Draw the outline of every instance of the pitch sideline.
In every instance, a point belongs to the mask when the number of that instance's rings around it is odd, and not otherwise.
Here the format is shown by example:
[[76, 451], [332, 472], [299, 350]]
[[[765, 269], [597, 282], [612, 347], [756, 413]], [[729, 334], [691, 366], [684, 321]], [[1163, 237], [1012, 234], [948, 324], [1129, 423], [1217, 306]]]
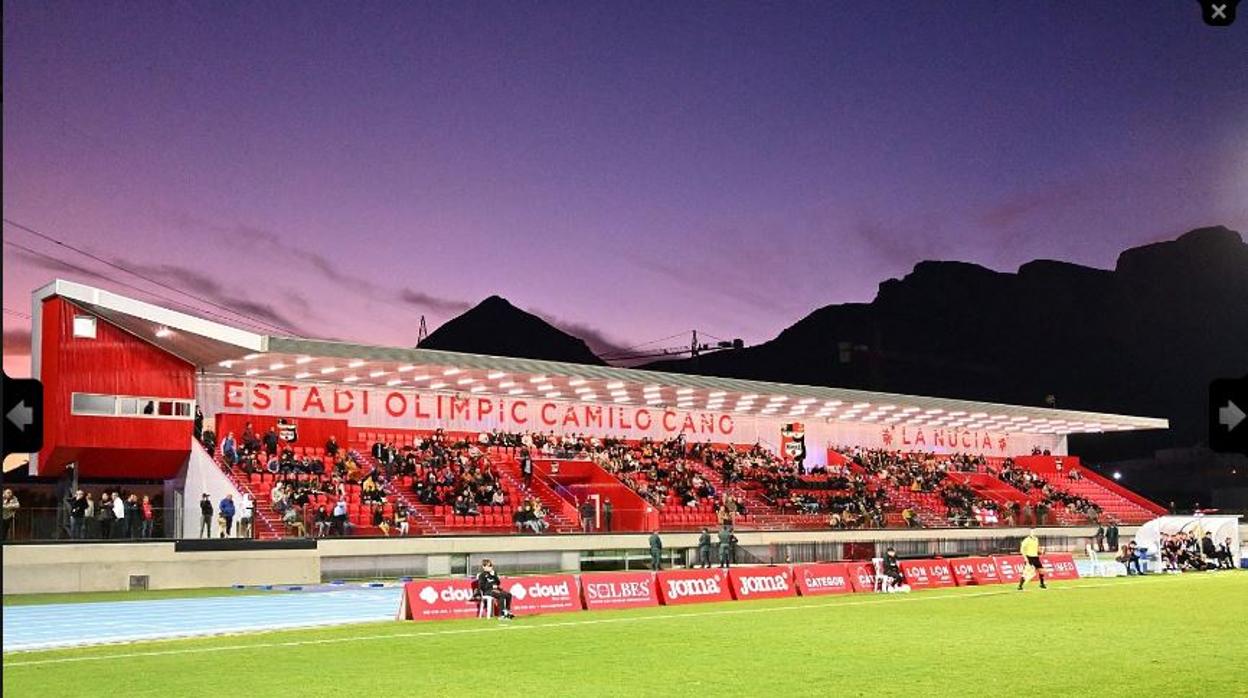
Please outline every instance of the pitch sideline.
[[[927, 595], [921, 592], [916, 595], [889, 595], [854, 601], [813, 603], [753, 608], [732, 608], [704, 611], [552, 622], [529, 625], [513, 625], [493, 624], [481, 627], [351, 636], [318, 639], [187, 648], [55, 658], [15, 662], [3, 661], [3, 668], [11, 668], [83, 662], [197, 654], [243, 650], [309, 646], [332, 644], [498, 632], [513, 632], [551, 628], [565, 628], [605, 624], [677, 619], [682, 618], [698, 618], [836, 607], [851, 607], [984, 597], [1017, 594], [1011, 585], [999, 585], [1007, 588], [956, 594]], [[1114, 582], [1049, 588], [1048, 592], [1106, 588], [1119, 585]], [[1193, 579], [1189, 577], [1159, 576], [1150, 579]], [[49, 650], [31, 650], [14, 652], [6, 656], [16, 655]], [[1216, 578], [1216, 575], [1203, 575], [1199, 578]]]

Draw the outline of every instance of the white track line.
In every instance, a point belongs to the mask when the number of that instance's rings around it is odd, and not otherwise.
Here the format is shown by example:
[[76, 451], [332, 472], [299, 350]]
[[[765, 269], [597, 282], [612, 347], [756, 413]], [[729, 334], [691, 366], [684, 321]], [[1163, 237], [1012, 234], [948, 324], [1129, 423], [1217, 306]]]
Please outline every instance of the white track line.
[[[852, 607], [896, 603], [946, 600], [1017, 594], [1011, 583], [998, 589], [971, 593], [932, 595], [887, 595], [859, 601], [833, 602], [752, 608], [736, 608], [645, 616], [635, 616], [554, 622], [529, 625], [515, 625], [493, 624], [481, 627], [354, 636], [208, 647], [196, 647], [154, 651], [67, 657], [11, 662], [6, 659], [3, 664], [5, 669], [19, 667], [107, 660], [112, 660], [286, 647], [295, 647], [395, 639], [448, 636], [467, 634], [575, 627], [608, 624], [777, 612], [832, 607]], [[1051, 588], [1047, 591], [1070, 591], [1120, 586], [1115, 583], [1101, 583]]]

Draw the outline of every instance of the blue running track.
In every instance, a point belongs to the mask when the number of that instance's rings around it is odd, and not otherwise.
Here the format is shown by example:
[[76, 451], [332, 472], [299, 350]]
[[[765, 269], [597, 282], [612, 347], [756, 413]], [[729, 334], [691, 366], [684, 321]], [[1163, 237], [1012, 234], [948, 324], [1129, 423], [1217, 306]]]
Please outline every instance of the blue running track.
[[260, 594], [216, 597], [16, 606], [7, 606], [3, 612], [3, 652], [255, 631], [323, 625], [334, 625], [395, 619], [402, 592], [400, 585], [377, 588], [355, 586], [334, 588], [316, 587], [306, 591], [267, 591]]

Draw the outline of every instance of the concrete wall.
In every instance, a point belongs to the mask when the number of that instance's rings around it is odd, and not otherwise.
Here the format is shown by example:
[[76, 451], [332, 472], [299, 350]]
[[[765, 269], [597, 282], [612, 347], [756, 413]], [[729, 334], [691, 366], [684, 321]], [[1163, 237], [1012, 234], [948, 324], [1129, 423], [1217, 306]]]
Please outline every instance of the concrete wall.
[[320, 582], [320, 561], [315, 550], [275, 550], [188, 552], [175, 552], [173, 542], [139, 544], [10, 545], [5, 547], [3, 558], [3, 594], [71, 592], [115, 591], [128, 589], [131, 575], [149, 576], [149, 589], [160, 589], [227, 587], [234, 584], [307, 584]]
[[[582, 553], [628, 551], [635, 554], [648, 548], [648, 534], [616, 534], [606, 535], [438, 537], [419, 538], [323, 539], [316, 548], [298, 549], [176, 552], [173, 542], [6, 545], [3, 556], [3, 594], [126, 590], [132, 575], [147, 575], [151, 589], [227, 587], [234, 584], [308, 584], [340, 578], [419, 576], [445, 576], [476, 568], [483, 556], [495, 559], [500, 568], [533, 571], [579, 571]], [[766, 531], [738, 533], [739, 547], [760, 557], [788, 545], [866, 542], [903, 544], [908, 541], [944, 541], [944, 546], [930, 548], [936, 552], [953, 549], [952, 542], [1025, 536], [1026, 529], [885, 530], [881, 531]], [[696, 548], [697, 533], [671, 533], [662, 536], [666, 551]], [[1093, 528], [1056, 528], [1039, 530], [1042, 536], [1077, 538], [1091, 535]], [[1122, 539], [1128, 541], [1135, 529], [1123, 528]], [[1082, 543], [1072, 547], [1082, 552]]]

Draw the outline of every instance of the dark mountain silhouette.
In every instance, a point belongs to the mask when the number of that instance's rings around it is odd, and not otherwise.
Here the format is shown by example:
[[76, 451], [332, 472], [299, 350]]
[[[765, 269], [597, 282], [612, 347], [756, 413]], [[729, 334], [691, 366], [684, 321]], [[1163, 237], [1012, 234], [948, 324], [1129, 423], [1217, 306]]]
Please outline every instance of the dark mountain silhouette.
[[817, 309], [769, 342], [738, 351], [709, 354], [694, 359], [661, 361], [644, 367], [658, 370], [1040, 405], [1052, 394], [1060, 407], [1170, 418], [1170, 432], [1117, 433], [1072, 438], [1071, 449], [1094, 459], [1129, 457], [1172, 446], [1190, 446], [1207, 441], [1207, 388], [1211, 379], [1248, 374], [1248, 246], [1238, 233], [1220, 226], [1194, 230], [1174, 240], [1129, 249], [1121, 254], [1113, 271], [1042, 259], [1025, 264], [1015, 273], [1003, 273], [960, 262], [921, 262], [904, 278], [884, 281], [872, 303], [832, 305]]
[[541, 359], [574, 363], [600, 365], [605, 364], [589, 348], [584, 341], [558, 329], [539, 317], [518, 308], [500, 296], [491, 296], [474, 307], [441, 325], [420, 344], [422, 348], [511, 357]]

